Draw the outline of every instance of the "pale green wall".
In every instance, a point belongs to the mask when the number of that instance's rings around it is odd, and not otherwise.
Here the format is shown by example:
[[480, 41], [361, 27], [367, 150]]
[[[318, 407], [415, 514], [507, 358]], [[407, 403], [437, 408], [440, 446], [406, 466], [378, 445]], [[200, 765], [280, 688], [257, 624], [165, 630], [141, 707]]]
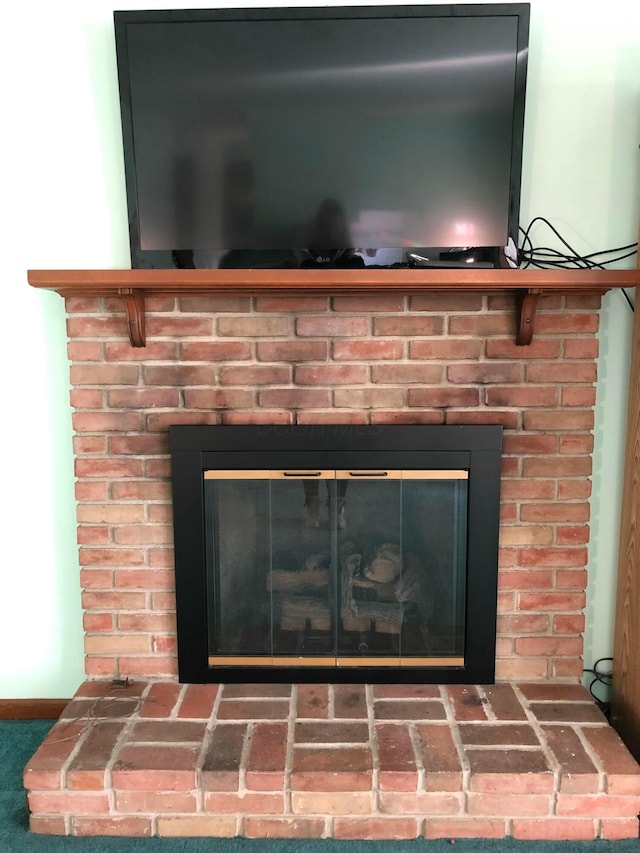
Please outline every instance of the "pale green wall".
[[[63, 304], [57, 295], [37, 292], [27, 286], [25, 269], [128, 267], [127, 229], [112, 28], [112, 3], [101, 0], [35, 0], [3, 10], [3, 49], [0, 55], [3, 119], [0, 153], [4, 168], [0, 229], [3, 258], [4, 303], [2, 378], [3, 407], [0, 441], [3, 453], [0, 552], [0, 697], [69, 696], [82, 678], [82, 633], [74, 515], [72, 440]], [[640, 212], [638, 146], [640, 139], [640, 5], [626, 0], [533, 0], [531, 48], [522, 209], [523, 223], [536, 214], [547, 215], [582, 252], [634, 241]], [[595, 594], [589, 609], [586, 661], [610, 651], [612, 583], [615, 562], [620, 474], [620, 426], [624, 419], [629, 316], [618, 293], [607, 298], [603, 321], [602, 377], [599, 395], [592, 570]], [[176, 3], [121, 3], [117, 8], [170, 7]]]
[[[599, 361], [598, 406], [596, 411], [591, 535], [589, 557], [584, 662], [590, 669], [599, 658], [612, 656], [619, 527], [624, 455], [632, 318], [632, 314], [621, 293], [615, 292], [605, 296], [600, 328], [600, 341], [601, 355]], [[606, 700], [610, 692], [601, 684], [594, 686], [595, 695]], [[611, 662], [605, 662], [597, 669], [602, 672], [610, 672]], [[592, 680], [590, 675], [585, 678], [586, 685]]]

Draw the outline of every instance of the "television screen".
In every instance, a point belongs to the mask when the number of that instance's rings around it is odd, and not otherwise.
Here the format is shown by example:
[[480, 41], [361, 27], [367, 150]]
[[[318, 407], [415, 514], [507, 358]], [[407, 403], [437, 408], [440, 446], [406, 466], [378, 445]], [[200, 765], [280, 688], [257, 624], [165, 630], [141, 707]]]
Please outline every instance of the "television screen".
[[517, 237], [529, 13], [529, 4], [446, 5], [114, 12], [133, 267], [283, 267], [309, 265], [390, 266], [421, 258], [456, 256], [451, 250], [498, 249]]

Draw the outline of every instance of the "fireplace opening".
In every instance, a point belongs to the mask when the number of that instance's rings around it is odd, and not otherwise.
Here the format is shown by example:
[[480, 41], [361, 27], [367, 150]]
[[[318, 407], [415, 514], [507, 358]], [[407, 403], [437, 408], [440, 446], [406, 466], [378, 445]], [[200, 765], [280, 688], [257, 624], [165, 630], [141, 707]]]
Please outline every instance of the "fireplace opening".
[[174, 512], [179, 670], [181, 682], [257, 680], [289, 681], [494, 682], [501, 428], [492, 426], [290, 426], [179, 426], [170, 429]]

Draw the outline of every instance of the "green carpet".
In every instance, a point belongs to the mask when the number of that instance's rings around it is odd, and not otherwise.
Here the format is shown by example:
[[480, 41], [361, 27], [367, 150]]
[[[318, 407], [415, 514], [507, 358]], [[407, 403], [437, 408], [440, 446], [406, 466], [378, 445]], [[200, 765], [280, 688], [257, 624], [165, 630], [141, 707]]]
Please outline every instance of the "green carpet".
[[192, 839], [79, 838], [33, 835], [29, 832], [25, 793], [22, 784], [22, 770], [52, 725], [52, 721], [0, 721], [0, 853], [28, 853], [33, 850], [57, 853], [90, 851], [94, 853], [125, 853], [141, 851], [148, 853], [446, 853], [522, 853], [636, 853], [640, 853], [640, 840], [577, 842], [528, 842], [510, 839], [490, 840], [461, 839], [453, 843], [449, 840], [381, 841], [292, 840]]

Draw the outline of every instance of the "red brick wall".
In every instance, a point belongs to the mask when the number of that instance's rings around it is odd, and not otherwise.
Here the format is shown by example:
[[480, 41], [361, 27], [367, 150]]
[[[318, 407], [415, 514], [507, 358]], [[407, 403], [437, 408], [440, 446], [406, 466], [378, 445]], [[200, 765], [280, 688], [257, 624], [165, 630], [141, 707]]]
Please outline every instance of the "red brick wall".
[[516, 301], [510, 296], [428, 294], [414, 297], [388, 296], [269, 298], [229, 297], [160, 297], [147, 300], [147, 347], [134, 350], [129, 343], [120, 299], [67, 298], [78, 509], [78, 533], [86, 638], [86, 671], [89, 676], [156, 676], [176, 674], [171, 511], [167, 426], [172, 423], [499, 423], [505, 426], [497, 664], [498, 679], [579, 679], [585, 596], [599, 297], [580, 295], [542, 298], [532, 346], [515, 346]]

